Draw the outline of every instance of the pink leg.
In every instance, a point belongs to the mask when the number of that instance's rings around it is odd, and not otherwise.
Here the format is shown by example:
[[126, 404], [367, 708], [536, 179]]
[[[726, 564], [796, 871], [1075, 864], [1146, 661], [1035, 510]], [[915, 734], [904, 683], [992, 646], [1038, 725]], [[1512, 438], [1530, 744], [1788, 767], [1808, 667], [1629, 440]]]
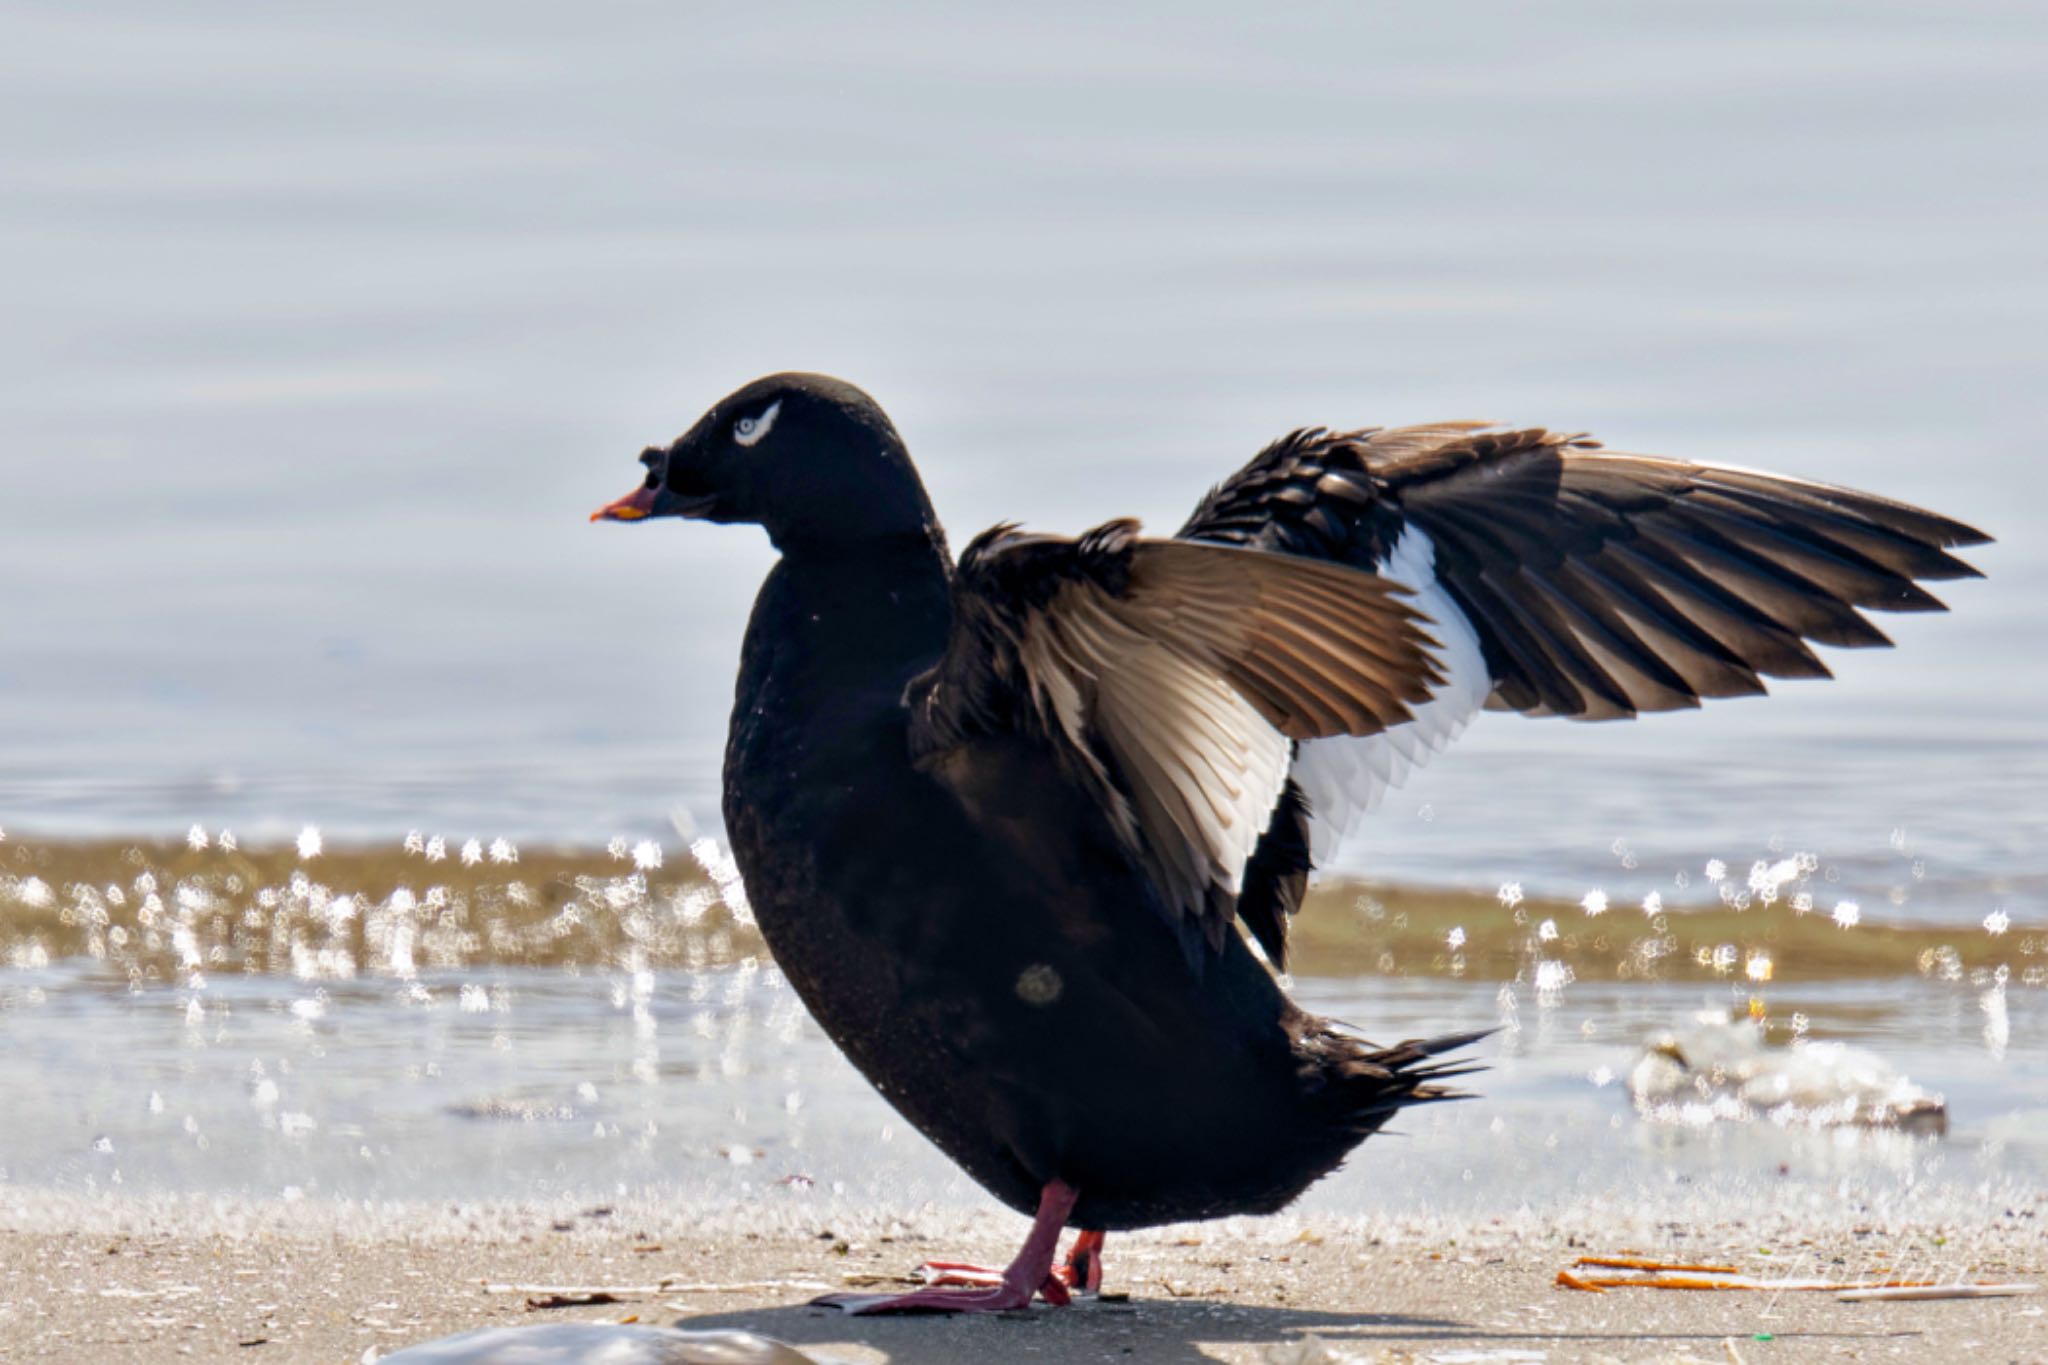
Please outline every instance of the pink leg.
[[1064, 1265], [1056, 1272], [1069, 1288], [1094, 1293], [1100, 1292], [1103, 1271], [1101, 1255], [1106, 1235], [1102, 1231], [1082, 1230], [1078, 1234]]
[[[1101, 1253], [1105, 1238], [1103, 1231], [1080, 1230], [1065, 1260], [1053, 1266], [1050, 1273], [1051, 1279], [1068, 1290], [1096, 1293], [1100, 1290], [1103, 1272]], [[1004, 1272], [971, 1263], [948, 1261], [926, 1261], [918, 1267], [929, 1286], [992, 1286], [1002, 1283]]]
[[[1052, 1266], [1051, 1277], [1067, 1289], [1092, 1293], [1099, 1292], [1103, 1273], [1101, 1253], [1106, 1235], [1100, 1231], [1080, 1230], [1064, 1262]], [[992, 1286], [1002, 1283], [1004, 1272], [972, 1263], [936, 1260], [924, 1262], [918, 1268], [930, 1286]]]
[[963, 1290], [934, 1287], [894, 1296], [830, 1294], [811, 1301], [815, 1304], [840, 1308], [852, 1314], [900, 1312], [998, 1312], [1027, 1308], [1041, 1292], [1048, 1302], [1060, 1307], [1070, 1301], [1066, 1288], [1053, 1273], [1052, 1263], [1060, 1234], [1078, 1198], [1078, 1191], [1056, 1179], [1043, 1188], [1034, 1221], [1021, 1250], [993, 1285]]

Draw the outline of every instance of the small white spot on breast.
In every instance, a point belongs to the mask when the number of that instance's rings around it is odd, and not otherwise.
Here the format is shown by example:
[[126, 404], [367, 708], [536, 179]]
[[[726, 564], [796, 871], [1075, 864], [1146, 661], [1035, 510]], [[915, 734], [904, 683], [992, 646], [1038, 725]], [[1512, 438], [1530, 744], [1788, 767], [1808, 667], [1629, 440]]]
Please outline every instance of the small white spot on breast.
[[1042, 1007], [1052, 1004], [1059, 996], [1063, 987], [1062, 980], [1054, 968], [1048, 964], [1033, 964], [1020, 973], [1015, 988], [1017, 995], [1027, 1004]]

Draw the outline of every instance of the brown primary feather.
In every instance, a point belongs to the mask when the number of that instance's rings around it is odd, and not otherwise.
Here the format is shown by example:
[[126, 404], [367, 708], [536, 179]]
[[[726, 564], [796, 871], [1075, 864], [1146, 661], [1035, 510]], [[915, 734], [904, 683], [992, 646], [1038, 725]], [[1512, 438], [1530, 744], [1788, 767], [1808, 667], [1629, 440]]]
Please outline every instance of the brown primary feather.
[[1806, 641], [1852, 647], [1886, 643], [1862, 610], [1939, 610], [1939, 602], [1913, 581], [1969, 576], [1975, 572], [1945, 550], [1985, 539], [1968, 526], [1884, 498], [1753, 471], [1605, 451], [1585, 437], [1453, 422], [1351, 432], [1305, 429], [1276, 442], [1204, 500], [1181, 534], [1374, 566], [1410, 526], [1420, 527], [1435, 544], [1437, 576], [1472, 619], [1498, 686], [1495, 707], [1585, 718], [1613, 718], [1763, 690], [1763, 676], [1827, 676]]
[[1985, 539], [1961, 523], [1871, 495], [1748, 471], [1609, 452], [1588, 441], [1534, 430], [1470, 433], [1434, 446], [1411, 434], [1367, 437], [1365, 460], [1379, 480], [1390, 513], [1425, 530], [1436, 546], [1438, 578], [1471, 615], [1496, 681], [1495, 707], [1598, 720], [1695, 705], [1702, 697], [1761, 692], [1763, 676], [1826, 677], [1829, 671], [1805, 642], [1855, 647], [1889, 643], [1860, 610], [1938, 611], [1941, 604], [1912, 580], [1975, 574], [1944, 550]]

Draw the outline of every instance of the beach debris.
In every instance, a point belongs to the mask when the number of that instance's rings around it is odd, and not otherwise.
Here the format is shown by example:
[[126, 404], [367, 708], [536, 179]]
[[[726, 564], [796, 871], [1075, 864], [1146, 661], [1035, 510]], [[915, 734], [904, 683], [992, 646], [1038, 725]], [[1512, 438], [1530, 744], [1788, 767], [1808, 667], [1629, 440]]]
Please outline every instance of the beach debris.
[[1842, 1301], [1849, 1302], [1994, 1298], [2013, 1297], [2039, 1292], [2039, 1285], [2030, 1283], [1954, 1283], [1848, 1289], [1836, 1295]]
[[692, 1282], [675, 1277], [665, 1277], [652, 1284], [609, 1284], [569, 1285], [540, 1283], [484, 1282], [479, 1286], [486, 1295], [524, 1295], [528, 1311], [623, 1303], [663, 1295], [675, 1295], [788, 1291], [815, 1293], [831, 1288], [826, 1282], [808, 1279], [769, 1279], [733, 1282]]
[[866, 1288], [890, 1286], [923, 1286], [934, 1282], [935, 1275], [858, 1271], [849, 1271], [841, 1275], [841, 1284], [855, 1288]]
[[365, 1365], [558, 1365], [584, 1365], [601, 1359], [607, 1365], [840, 1365], [838, 1358], [807, 1353], [779, 1340], [740, 1330], [695, 1331], [633, 1324], [557, 1323], [537, 1326], [482, 1329], [413, 1346], [382, 1356], [365, 1353]]
[[519, 1294], [534, 1298], [589, 1298], [602, 1295], [609, 1302], [617, 1302], [627, 1298], [648, 1297], [664, 1292], [667, 1287], [664, 1283], [649, 1285], [556, 1285], [544, 1284], [483, 1282], [480, 1289], [487, 1294]]
[[790, 1290], [814, 1293], [832, 1287], [824, 1281], [808, 1278], [780, 1278], [735, 1282], [698, 1282], [671, 1280], [663, 1282], [663, 1291], [669, 1293], [721, 1293]]
[[525, 1301], [526, 1311], [539, 1311], [557, 1309], [608, 1305], [622, 1302], [621, 1298], [609, 1291], [597, 1290], [585, 1292], [562, 1293], [528, 1296]]
[[[1831, 1292], [1844, 1302], [2007, 1297], [2036, 1292], [2038, 1285], [1907, 1280], [1844, 1280], [1792, 1277], [1762, 1278], [1728, 1265], [1667, 1261], [1631, 1255], [1578, 1257], [1569, 1268], [1559, 1270], [1555, 1282], [1558, 1287], [1594, 1293], [1633, 1288], [1703, 1291]], [[1627, 1272], [1619, 1274], [1582, 1273], [1601, 1270]]]
[[1762, 1118], [1783, 1126], [1888, 1128], [1925, 1136], [1941, 1136], [1947, 1132], [1947, 1111], [1943, 1097], [1925, 1091], [1873, 1052], [1846, 1044], [1798, 1039], [1789, 1047], [1770, 1047], [1760, 1020], [1715, 1010], [1701, 1013], [1682, 1026], [1652, 1035], [1628, 1076], [1628, 1089], [1638, 1112], [1645, 1120], [1699, 1126], [1722, 1120], [1749, 1121]]

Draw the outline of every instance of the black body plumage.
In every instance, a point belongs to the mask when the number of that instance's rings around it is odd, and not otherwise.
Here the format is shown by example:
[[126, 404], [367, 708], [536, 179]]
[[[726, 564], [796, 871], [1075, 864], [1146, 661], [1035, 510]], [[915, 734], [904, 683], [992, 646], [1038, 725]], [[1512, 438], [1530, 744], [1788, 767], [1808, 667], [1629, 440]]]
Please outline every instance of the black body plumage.
[[[1467, 1069], [1438, 1059], [1480, 1033], [1379, 1048], [1292, 1005], [1234, 921], [1278, 964], [1311, 867], [1312, 805], [1296, 769], [1307, 748], [1398, 731], [1453, 686], [1452, 626], [1478, 641], [1491, 704], [1541, 714], [1609, 717], [1760, 689], [1759, 675], [1823, 672], [1801, 637], [1852, 645], [1882, 641], [1855, 608], [1916, 609], [1933, 603], [1912, 581], [1971, 573], [1943, 548], [1982, 539], [1965, 526], [1865, 495], [1703, 466], [1604, 454], [1582, 440], [1461, 425], [1286, 437], [1209, 495], [1175, 541], [1147, 541], [1126, 521], [1069, 540], [996, 527], [954, 562], [900, 438], [869, 397], [835, 379], [783, 374], [740, 389], [667, 449], [648, 451], [648, 482], [605, 514], [760, 522], [783, 553], [757, 600], [744, 645], [725, 766], [724, 820], [759, 923], [778, 962], [824, 1030], [897, 1109], [1002, 1202], [1028, 1213], [1054, 1180], [1079, 1191], [1074, 1223], [1107, 1230], [1281, 1208], [1405, 1105], [1452, 1097], [1442, 1081]], [[1416, 529], [1434, 546], [1436, 581], [1466, 621], [1432, 621], [1403, 584], [1377, 574]]]

